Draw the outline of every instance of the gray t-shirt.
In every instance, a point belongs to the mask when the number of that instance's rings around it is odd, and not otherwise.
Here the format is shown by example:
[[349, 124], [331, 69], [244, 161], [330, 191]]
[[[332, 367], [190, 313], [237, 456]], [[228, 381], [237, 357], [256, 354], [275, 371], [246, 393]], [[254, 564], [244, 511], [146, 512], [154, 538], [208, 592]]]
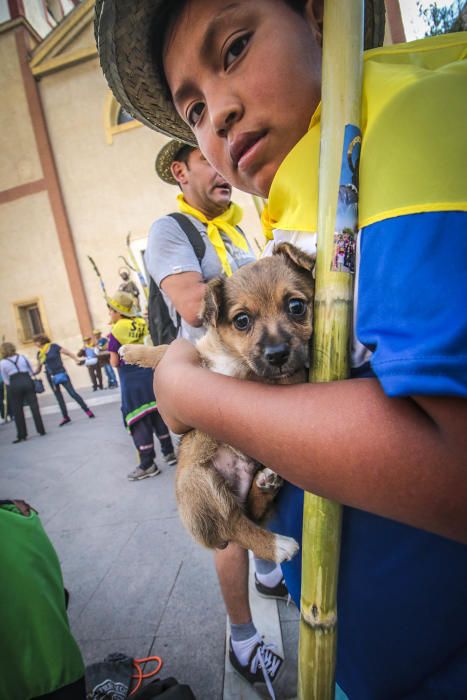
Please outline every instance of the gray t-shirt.
[[[206, 233], [206, 226], [195, 217], [187, 216], [200, 232], [206, 246], [206, 251], [200, 265], [194, 250], [186, 235], [175, 220], [169, 216], [162, 217], [154, 222], [150, 228], [147, 247], [144, 256], [146, 266], [149, 273], [156, 283], [160, 286], [161, 281], [168, 276], [185, 272], [199, 272], [204, 282], [223, 274], [222, 266], [217, 254]], [[229, 238], [220, 232], [226, 248], [228, 260], [233, 272], [244, 265], [255, 261], [255, 256], [247, 241], [248, 251], [235, 247]], [[202, 327], [196, 328], [188, 324], [182, 319], [179, 336], [194, 342], [203, 335], [204, 331]], [[174, 306], [165, 294], [163, 294], [173, 321], [176, 326], [176, 312]]]

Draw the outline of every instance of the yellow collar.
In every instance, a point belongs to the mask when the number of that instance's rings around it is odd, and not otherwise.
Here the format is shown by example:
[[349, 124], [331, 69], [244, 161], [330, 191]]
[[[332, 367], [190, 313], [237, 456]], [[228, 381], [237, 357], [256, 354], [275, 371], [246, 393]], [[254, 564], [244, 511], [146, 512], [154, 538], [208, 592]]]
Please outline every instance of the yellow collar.
[[235, 227], [241, 221], [243, 214], [242, 210], [236, 203], [231, 203], [227, 210], [222, 214], [210, 220], [198, 210], [188, 204], [185, 200], [183, 194], [179, 194], [177, 198], [179, 209], [182, 213], [189, 214], [207, 226], [206, 232], [209, 239], [214, 247], [222, 266], [224, 273], [228, 276], [232, 275], [232, 271], [228, 260], [227, 253], [220, 231], [227, 235], [233, 245], [245, 251], [248, 251], [248, 245], [244, 237]]

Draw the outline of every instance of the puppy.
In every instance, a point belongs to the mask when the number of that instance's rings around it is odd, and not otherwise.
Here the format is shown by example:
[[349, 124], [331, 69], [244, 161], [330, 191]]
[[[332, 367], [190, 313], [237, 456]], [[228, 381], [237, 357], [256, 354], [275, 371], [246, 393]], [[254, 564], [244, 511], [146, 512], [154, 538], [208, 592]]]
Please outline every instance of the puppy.
[[[214, 279], [208, 283], [201, 315], [206, 331], [197, 348], [205, 366], [216, 372], [235, 377], [272, 384], [290, 384], [306, 381], [310, 337], [312, 333], [312, 310], [314, 291], [314, 259], [291, 244], [283, 243], [276, 247], [272, 256], [242, 267], [231, 277]], [[194, 538], [208, 548], [223, 548], [231, 541], [253, 551], [257, 557], [280, 562], [291, 559], [299, 548], [294, 539], [269, 532], [257, 523], [263, 523], [283, 481], [279, 476], [229, 445], [220, 443], [198, 430], [192, 430], [183, 437], [180, 446], [176, 476], [176, 496], [181, 519]], [[149, 347], [128, 344], [119, 351], [126, 362], [156, 368], [167, 346]]]

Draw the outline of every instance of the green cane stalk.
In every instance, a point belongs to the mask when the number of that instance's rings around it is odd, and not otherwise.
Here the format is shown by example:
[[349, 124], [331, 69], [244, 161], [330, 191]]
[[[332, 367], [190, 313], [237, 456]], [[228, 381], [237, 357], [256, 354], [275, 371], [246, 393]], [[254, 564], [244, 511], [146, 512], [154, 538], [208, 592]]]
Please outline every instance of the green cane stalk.
[[[363, 29], [363, 0], [325, 0], [323, 50], [321, 135], [319, 176], [318, 243], [314, 324], [313, 363], [310, 373], [310, 382], [324, 382], [347, 378], [349, 371], [349, 342], [352, 318], [353, 276], [348, 273], [331, 271], [334, 245], [334, 234], [345, 124], [359, 125], [362, 75]], [[337, 610], [336, 603], [340, 546], [341, 506], [312, 494], [305, 493], [302, 560], [303, 564], [299, 656], [299, 696], [301, 700], [331, 700], [335, 694], [335, 676], [337, 629]]]

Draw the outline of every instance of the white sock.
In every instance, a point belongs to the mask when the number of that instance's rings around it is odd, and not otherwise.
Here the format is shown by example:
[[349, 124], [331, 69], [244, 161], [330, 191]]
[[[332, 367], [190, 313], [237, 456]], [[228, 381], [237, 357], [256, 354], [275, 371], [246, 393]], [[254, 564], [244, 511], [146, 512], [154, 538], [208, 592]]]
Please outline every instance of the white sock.
[[261, 639], [257, 633], [252, 637], [246, 640], [238, 641], [231, 640], [232, 647], [235, 654], [241, 665], [246, 666], [251, 656], [253, 650], [257, 644], [261, 642]]
[[282, 570], [279, 564], [277, 567], [270, 572], [266, 574], [261, 574], [256, 571], [256, 576], [259, 582], [268, 587], [273, 588], [280, 583], [283, 577]]

